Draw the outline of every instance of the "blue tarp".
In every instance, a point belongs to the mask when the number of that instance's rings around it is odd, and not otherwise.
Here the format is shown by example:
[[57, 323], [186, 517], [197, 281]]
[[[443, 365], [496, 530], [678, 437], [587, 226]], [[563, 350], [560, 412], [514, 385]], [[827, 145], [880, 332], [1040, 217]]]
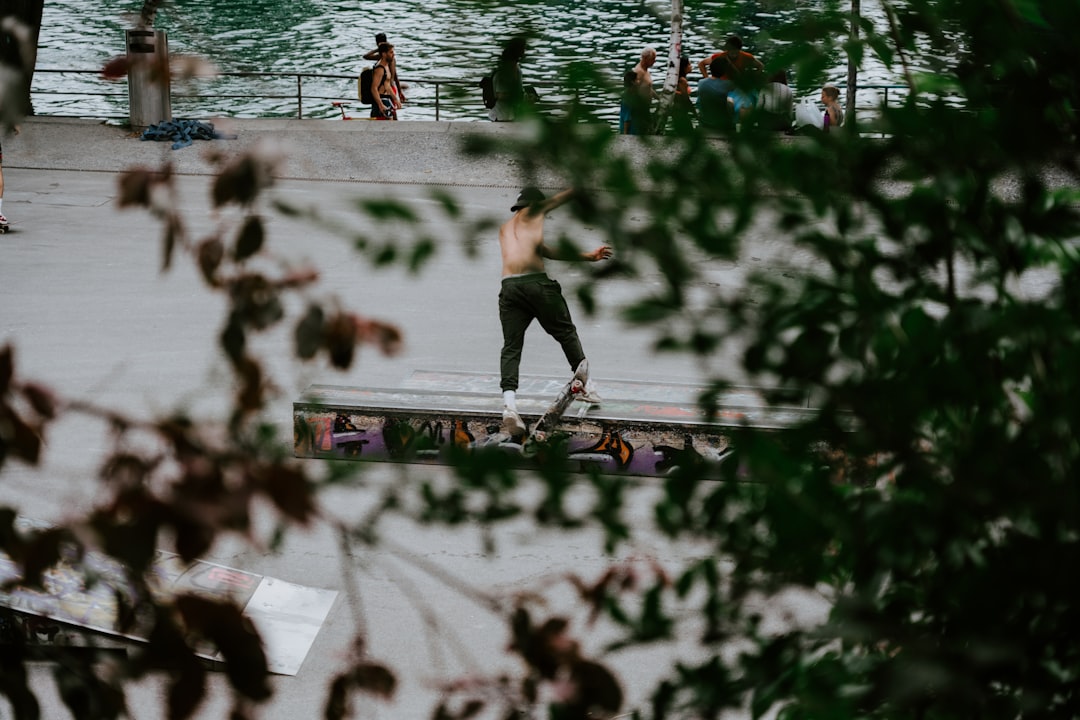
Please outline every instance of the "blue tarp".
[[172, 149], [174, 150], [191, 145], [194, 140], [231, 139], [237, 137], [233, 135], [226, 135], [216, 131], [211, 123], [184, 119], [178, 120], [174, 119], [149, 126], [142, 133], [141, 140], [166, 141], [173, 142]]

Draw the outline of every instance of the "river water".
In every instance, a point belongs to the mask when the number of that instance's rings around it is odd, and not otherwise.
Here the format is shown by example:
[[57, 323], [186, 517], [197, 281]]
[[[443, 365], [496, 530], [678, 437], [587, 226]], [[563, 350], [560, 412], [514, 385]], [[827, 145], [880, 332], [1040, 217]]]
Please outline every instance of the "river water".
[[[155, 19], [155, 28], [167, 31], [170, 54], [203, 57], [220, 71], [309, 73], [351, 76], [346, 78], [303, 80], [304, 116], [334, 117], [330, 98], [356, 100], [355, 78], [366, 64], [361, 55], [374, 47], [374, 33], [384, 31], [397, 50], [399, 73], [410, 89], [402, 120], [435, 120], [435, 80], [460, 82], [440, 87], [441, 120], [473, 120], [485, 117], [476, 82], [495, 62], [502, 40], [517, 33], [532, 38], [522, 67], [526, 82], [536, 85], [545, 102], [567, 99], [566, 79], [584, 68], [597, 71], [610, 85], [586, 81], [588, 99], [601, 119], [616, 122], [618, 110], [617, 88], [645, 45], [654, 46], [666, 58], [670, 29], [669, 0], [445, 0], [365, 2], [361, 0], [194, 0], [166, 4]], [[141, 3], [136, 0], [50, 0], [45, 4], [37, 68], [92, 70], [126, 51], [124, 29], [132, 27]], [[800, 10], [827, 5], [844, 6], [834, 0], [689, 1], [684, 16], [683, 51], [694, 63], [719, 48], [722, 36], [733, 31], [743, 35], [748, 49], [767, 61], [770, 50], [780, 46], [768, 39], [768, 29]], [[172, 89], [174, 117], [239, 117], [296, 116], [296, 79], [222, 78], [175, 82]], [[37, 73], [34, 84], [35, 112], [42, 114], [124, 118], [127, 114], [126, 80], [107, 81], [94, 74]], [[872, 63], [861, 70], [860, 85], [897, 83], [896, 76]], [[825, 79], [843, 88], [846, 77], [846, 60], [839, 58]], [[875, 0], [862, 0], [864, 16], [881, 17]], [[795, 77], [797, 94], [816, 96], [821, 80], [802, 88]], [[657, 85], [663, 81], [663, 62], [653, 71]], [[210, 94], [243, 97], [185, 99]], [[352, 114], [365, 115], [366, 108], [353, 106]]]

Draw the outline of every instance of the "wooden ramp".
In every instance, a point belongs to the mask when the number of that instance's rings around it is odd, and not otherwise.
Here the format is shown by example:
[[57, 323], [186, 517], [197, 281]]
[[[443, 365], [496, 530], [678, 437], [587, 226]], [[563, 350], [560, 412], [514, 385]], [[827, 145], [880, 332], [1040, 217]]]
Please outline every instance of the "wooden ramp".
[[[530, 463], [534, 445], [511, 438], [501, 430], [502, 401], [497, 376], [482, 373], [414, 371], [399, 388], [370, 388], [312, 385], [294, 405], [295, 454], [299, 457], [351, 459], [373, 461], [446, 463], [449, 449], [497, 448]], [[803, 398], [777, 398], [769, 391], [758, 388], [735, 388], [721, 397], [717, 418], [707, 422], [698, 407], [700, 387], [674, 383], [650, 383], [604, 380], [600, 388], [605, 403], [598, 408], [575, 402], [566, 412], [555, 434], [559, 442], [565, 442], [566, 457], [582, 469], [590, 465], [604, 472], [654, 476], [666, 474], [685, 462], [719, 463], [728, 453], [731, 429], [748, 426], [781, 430], [800, 423], [812, 413]], [[526, 424], [533, 424], [568, 378], [552, 376], [523, 379], [518, 391], [518, 409]]]

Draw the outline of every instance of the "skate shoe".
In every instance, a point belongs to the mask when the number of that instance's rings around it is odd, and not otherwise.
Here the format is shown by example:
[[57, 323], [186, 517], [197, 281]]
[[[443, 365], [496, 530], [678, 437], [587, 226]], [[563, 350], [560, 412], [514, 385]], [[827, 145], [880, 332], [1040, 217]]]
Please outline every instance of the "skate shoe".
[[586, 382], [582, 391], [575, 396], [577, 401], [598, 405], [602, 404], [602, 399], [594, 383], [590, 377]]
[[502, 415], [502, 424], [504, 431], [514, 437], [519, 437], [525, 435], [527, 431], [526, 425], [516, 411], [508, 407], [504, 407]]
[[0, 226], [4, 227], [5, 229], [8, 227], [9, 223], [8, 219], [0, 213]]

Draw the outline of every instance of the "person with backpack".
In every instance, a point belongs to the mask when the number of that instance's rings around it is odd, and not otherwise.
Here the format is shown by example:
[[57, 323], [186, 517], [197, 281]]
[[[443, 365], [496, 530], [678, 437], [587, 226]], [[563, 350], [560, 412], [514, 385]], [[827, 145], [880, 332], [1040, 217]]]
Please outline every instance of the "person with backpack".
[[[395, 56], [390, 65], [392, 81], [397, 92], [398, 97], [401, 103], [406, 103], [404, 88], [399, 79]], [[382, 32], [375, 34], [376, 48], [366, 53], [363, 58], [369, 61], [377, 61], [380, 57], [379, 46], [388, 42], [386, 34]]]
[[491, 89], [493, 93], [493, 104], [488, 105], [488, 117], [494, 122], [513, 121], [520, 115], [526, 94], [521, 74], [520, 63], [525, 54], [526, 42], [523, 37], [515, 37], [508, 41], [502, 51], [496, 68], [491, 77]]
[[704, 76], [714, 60], [723, 58], [728, 62], [724, 67], [724, 73], [719, 79], [731, 81], [732, 85], [729, 95], [733, 105], [735, 121], [741, 125], [748, 119], [751, 112], [757, 103], [758, 89], [761, 83], [761, 75], [764, 71], [764, 64], [752, 54], [743, 50], [743, 40], [737, 35], [727, 35], [723, 51], [711, 55], [699, 63], [699, 71]]
[[[370, 117], [374, 119], [397, 120], [397, 110], [401, 108], [401, 103], [393, 82], [392, 68], [394, 60], [394, 46], [388, 43], [380, 43], [379, 48], [380, 59], [371, 71], [370, 91], [371, 111]], [[364, 83], [362, 79], [361, 85], [363, 90]]]

